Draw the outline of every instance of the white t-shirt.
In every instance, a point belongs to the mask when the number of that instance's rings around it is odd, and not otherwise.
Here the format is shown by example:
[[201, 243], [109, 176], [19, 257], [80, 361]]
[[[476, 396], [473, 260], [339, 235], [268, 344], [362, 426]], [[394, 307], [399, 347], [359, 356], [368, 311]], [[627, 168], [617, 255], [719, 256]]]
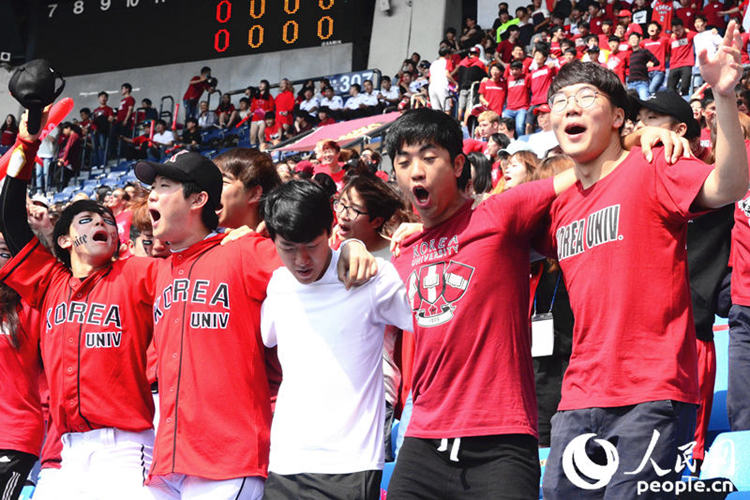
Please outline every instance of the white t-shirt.
[[362, 103], [368, 106], [376, 106], [378, 103], [377, 93], [374, 89], [371, 93], [363, 92], [359, 95], [362, 97]]
[[362, 94], [357, 94], [356, 96], [352, 96], [347, 99], [345, 104], [345, 108], [354, 110], [359, 109], [360, 104], [364, 104]]
[[382, 99], [393, 100], [399, 100], [400, 94], [397, 86], [392, 86], [387, 90], [382, 88], [378, 90], [378, 94]]
[[153, 138], [152, 137], [153, 142], [157, 143], [161, 145], [169, 145], [173, 143], [175, 139], [173, 132], [169, 130], [166, 130], [162, 133], [154, 133]]
[[448, 90], [449, 82], [447, 76], [447, 59], [441, 57], [431, 63], [429, 71], [429, 86], [435, 90]]
[[309, 113], [318, 108], [319, 104], [318, 100], [314, 97], [309, 100], [310, 101], [304, 100], [299, 104], [300, 109], [308, 112]]
[[406, 330], [413, 329], [411, 312], [403, 283], [392, 264], [378, 259], [379, 273], [366, 284], [348, 291], [338, 279], [336, 269], [340, 252], [333, 251], [330, 265], [320, 280], [306, 285], [299, 283], [285, 266], [273, 272], [261, 312], [261, 331], [264, 344], [269, 347], [275, 346], [284, 376], [279, 390], [272, 424], [269, 470], [278, 474], [319, 473], [349, 473], [383, 468], [384, 458], [383, 434], [384, 402], [382, 359], [384, 326], [389, 323]]
[[343, 108], [343, 102], [340, 96], [335, 95], [330, 99], [324, 97], [320, 99], [320, 107], [326, 107], [331, 110], [337, 110]]

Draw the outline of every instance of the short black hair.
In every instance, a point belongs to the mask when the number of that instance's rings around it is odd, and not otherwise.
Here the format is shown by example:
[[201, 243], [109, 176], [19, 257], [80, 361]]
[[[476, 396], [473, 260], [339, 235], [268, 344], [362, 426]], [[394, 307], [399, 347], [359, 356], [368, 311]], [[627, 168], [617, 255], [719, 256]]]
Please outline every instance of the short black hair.
[[678, 17], [673, 17], [671, 24], [673, 26], [684, 26], [684, 24], [683, 20]]
[[323, 172], [318, 172], [312, 176], [312, 181], [322, 187], [326, 192], [331, 200], [336, 194], [338, 190], [336, 183], [331, 176]]
[[359, 84], [355, 83], [350, 86], [353, 88], [357, 88], [355, 89], [359, 92], [361, 92], [361, 86]]
[[126, 82], [121, 85], [121, 88], [125, 88], [129, 91], [127, 92], [132, 92], [132, 86], [131, 84]]
[[[65, 235], [69, 235], [70, 227], [75, 216], [80, 213], [86, 211], [98, 214], [102, 216], [108, 215], [114, 221], [115, 217], [110, 209], [102, 204], [93, 200], [85, 199], [74, 202], [63, 210], [53, 229], [53, 248], [55, 256], [68, 268], [71, 268], [70, 250], [66, 250], [59, 246], [58, 241], [59, 237]], [[117, 255], [119, 244], [116, 244], [115, 255]]]
[[[490, 139], [500, 146], [500, 149], [506, 149], [510, 144], [510, 139], [505, 134], [501, 133], [495, 133], [490, 136]], [[510, 130], [514, 130], [515, 123], [512, 118], [502, 118], [501, 120], [506, 126]], [[511, 120], [510, 123], [505, 120]]]
[[196, 124], [198, 123], [196, 118], [192, 117], [188, 117], [185, 121], [185, 124], [192, 122]]
[[442, 57], [446, 56], [452, 53], [452, 50], [448, 47], [441, 47], [442, 48], [439, 48], [438, 54], [441, 58]]
[[211, 72], [211, 68], [207, 66], [205, 66], [201, 68], [200, 73], [202, 74], [206, 73], [210, 73]]
[[165, 127], [167, 126], [166, 122], [162, 119], [158, 119], [155, 123], [155, 125], [161, 125]]
[[150, 106], [152, 105], [152, 101], [148, 98], [143, 98], [142, 101], [142, 103], [144, 103]]
[[534, 53], [539, 52], [546, 58], [549, 56], [550, 50], [550, 46], [545, 42], [537, 42], [534, 47]]
[[[433, 144], [443, 148], [448, 151], [451, 162], [458, 156], [463, 154], [463, 134], [459, 122], [443, 112], [426, 108], [420, 108], [405, 112], [390, 126], [385, 139], [385, 148], [392, 161], [401, 147], [405, 145], [426, 144]], [[457, 180], [460, 190], [465, 187], [470, 177], [470, 169], [464, 168], [462, 174]]]
[[324, 233], [331, 234], [333, 219], [333, 212], [328, 195], [324, 189], [314, 182], [298, 180], [292, 180], [278, 187], [262, 197], [261, 209], [269, 235], [273, 240], [278, 235], [291, 242], [298, 243], [306, 243], [314, 240]]
[[612, 35], [608, 37], [608, 41], [610, 42], [614, 41], [619, 43], [620, 42], [620, 38], [615, 35]]
[[518, 60], [513, 60], [510, 65], [510, 69], [514, 69], [523, 70], [523, 62]]
[[108, 93], [105, 91], [100, 91], [97, 96], [97, 97], [101, 97], [103, 95], [107, 97], [108, 97]]
[[79, 113], [85, 113], [89, 115], [91, 114], [91, 112], [90, 108], [86, 107], [84, 107], [80, 109]]
[[653, 20], [648, 23], [647, 27], [651, 26], [652, 24], [656, 26], [658, 28], [658, 32], [659, 34], [662, 30], [662, 27], [660, 23], [654, 20]]
[[563, 66], [549, 88], [548, 99], [563, 88], [572, 85], [584, 83], [595, 87], [607, 96], [613, 106], [621, 108], [627, 116], [631, 107], [627, 93], [618, 76], [612, 71], [596, 63], [577, 60]]
[[[381, 82], [384, 81], [389, 81], [390, 83], [391, 79], [390, 76], [386, 75], [383, 75], [381, 78]], [[333, 87], [329, 87], [327, 88], [331, 88]]]

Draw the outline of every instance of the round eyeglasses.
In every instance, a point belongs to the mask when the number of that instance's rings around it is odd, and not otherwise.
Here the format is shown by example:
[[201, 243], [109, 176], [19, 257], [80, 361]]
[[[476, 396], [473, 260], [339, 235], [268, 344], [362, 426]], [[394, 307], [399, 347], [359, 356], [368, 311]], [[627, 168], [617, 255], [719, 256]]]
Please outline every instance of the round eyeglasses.
[[359, 215], [364, 215], [368, 214], [353, 207], [346, 205], [338, 200], [334, 202], [333, 207], [335, 211], [339, 216], [343, 216], [348, 219], [352, 220], [356, 219]]
[[556, 93], [549, 99], [548, 103], [552, 112], [559, 113], [563, 112], [567, 107], [569, 100], [571, 97], [575, 99], [577, 105], [581, 108], [588, 108], [593, 105], [598, 95], [602, 94], [595, 90], [585, 87], [583, 87], [571, 96], [566, 96], [562, 93]]

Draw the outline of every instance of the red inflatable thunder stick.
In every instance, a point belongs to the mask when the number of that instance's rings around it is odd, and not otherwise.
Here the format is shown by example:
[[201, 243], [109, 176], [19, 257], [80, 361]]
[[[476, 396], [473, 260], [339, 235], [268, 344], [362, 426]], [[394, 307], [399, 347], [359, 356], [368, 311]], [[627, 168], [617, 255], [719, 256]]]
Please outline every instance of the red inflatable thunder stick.
[[[43, 140], [54, 128], [58, 126], [74, 107], [74, 101], [70, 98], [63, 98], [51, 107], [46, 125], [40, 134], [39, 139]], [[11, 147], [0, 159], [0, 180], [6, 176], [7, 169], [13, 150]]]

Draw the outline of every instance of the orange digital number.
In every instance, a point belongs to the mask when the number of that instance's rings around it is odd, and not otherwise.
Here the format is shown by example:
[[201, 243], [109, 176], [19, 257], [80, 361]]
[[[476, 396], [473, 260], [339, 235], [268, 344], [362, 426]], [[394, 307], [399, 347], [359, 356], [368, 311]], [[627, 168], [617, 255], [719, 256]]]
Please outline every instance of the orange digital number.
[[335, 0], [319, 0], [319, 7], [323, 10], [328, 10], [334, 6]]
[[318, 37], [322, 40], [326, 40], [332, 36], [333, 32], [333, 27], [334, 23], [333, 19], [329, 16], [324, 16], [319, 19], [317, 26], [317, 31]]
[[[250, 16], [255, 19], [261, 18], [265, 13], [265, 6], [266, 8], [265, 0], [250, 0]], [[259, 12], [256, 12], [256, 7], [259, 3]]]
[[[299, 9], [300, 4], [300, 0], [284, 0], [284, 11], [289, 15], [295, 14]], [[293, 3], [294, 7], [290, 7], [291, 3]]]
[[254, 25], [249, 29], [248, 40], [248, 45], [253, 48], [258, 48], [263, 44], [264, 38], [264, 28], [259, 25]]
[[[282, 37], [283, 41], [287, 44], [292, 44], [296, 42], [298, 38], [298, 33], [299, 29], [298, 24], [296, 21], [291, 20], [286, 22], [283, 26], [282, 31]], [[292, 26], [293, 28], [291, 37], [289, 27]]]

